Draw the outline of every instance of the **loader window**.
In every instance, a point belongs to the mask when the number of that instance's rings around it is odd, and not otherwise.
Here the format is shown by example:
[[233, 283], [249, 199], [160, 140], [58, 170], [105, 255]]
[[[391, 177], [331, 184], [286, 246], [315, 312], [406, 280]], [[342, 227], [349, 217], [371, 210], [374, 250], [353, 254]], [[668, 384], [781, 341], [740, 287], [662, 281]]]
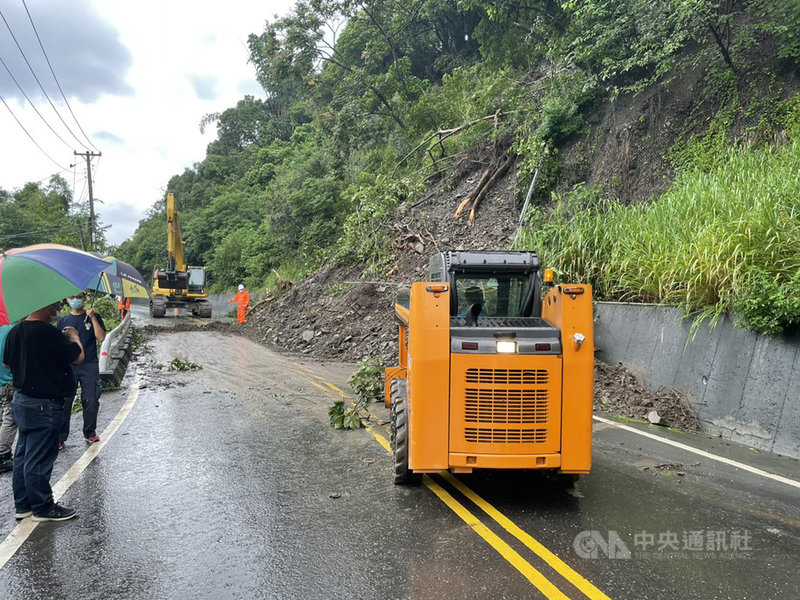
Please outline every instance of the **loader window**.
[[[530, 277], [526, 275], [503, 274], [484, 277], [476, 274], [466, 274], [456, 276], [457, 315], [465, 314], [470, 305], [478, 301], [484, 306], [481, 315], [501, 317], [514, 317], [523, 316], [524, 305], [531, 283]], [[479, 300], [482, 295], [483, 301]]]

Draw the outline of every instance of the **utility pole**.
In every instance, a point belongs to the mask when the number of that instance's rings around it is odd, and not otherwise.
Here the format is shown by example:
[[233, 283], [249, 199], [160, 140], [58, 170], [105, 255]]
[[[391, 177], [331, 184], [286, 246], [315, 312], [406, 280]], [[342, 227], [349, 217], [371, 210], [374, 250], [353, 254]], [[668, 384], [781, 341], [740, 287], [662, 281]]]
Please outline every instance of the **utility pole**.
[[94, 157], [100, 157], [102, 152], [93, 153], [88, 150], [84, 153], [73, 152], [77, 156], [82, 156], [86, 159], [90, 214], [88, 226], [89, 236], [89, 244], [92, 249], [96, 249], [96, 224], [94, 208], [94, 204], [91, 171], [91, 159]]

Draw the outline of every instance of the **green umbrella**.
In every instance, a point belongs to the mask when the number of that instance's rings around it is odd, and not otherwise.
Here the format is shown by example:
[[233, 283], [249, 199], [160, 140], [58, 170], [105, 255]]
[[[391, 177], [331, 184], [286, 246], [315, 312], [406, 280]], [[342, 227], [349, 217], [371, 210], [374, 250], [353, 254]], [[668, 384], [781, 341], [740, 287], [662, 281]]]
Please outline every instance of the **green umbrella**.
[[89, 253], [59, 244], [40, 244], [6, 251], [0, 250], [0, 324], [10, 324], [48, 305], [81, 292], [96, 275], [109, 265], [106, 262]]

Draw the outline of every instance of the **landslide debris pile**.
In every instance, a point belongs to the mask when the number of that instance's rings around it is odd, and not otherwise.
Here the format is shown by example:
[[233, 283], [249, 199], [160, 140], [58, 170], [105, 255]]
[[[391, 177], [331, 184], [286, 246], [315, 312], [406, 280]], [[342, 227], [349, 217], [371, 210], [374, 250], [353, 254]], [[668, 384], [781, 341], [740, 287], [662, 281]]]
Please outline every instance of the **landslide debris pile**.
[[[456, 220], [453, 215], [460, 202], [473, 190], [480, 176], [480, 170], [458, 175], [451, 181], [443, 181], [430, 193], [425, 201], [411, 207], [403, 207], [390, 227], [394, 234], [391, 265], [385, 272], [368, 280], [362, 277], [362, 266], [327, 265], [304, 280], [284, 287], [282, 293], [255, 304], [245, 325], [232, 327], [258, 342], [284, 352], [294, 352], [317, 359], [352, 362], [379, 355], [389, 364], [397, 363], [397, 329], [394, 322], [393, 301], [397, 291], [426, 276], [429, 257], [438, 251], [458, 249], [502, 249], [511, 247], [519, 215], [519, 207], [514, 192], [517, 174], [512, 170], [485, 198], [473, 223], [464, 216]], [[664, 424], [688, 430], [698, 430], [697, 422], [678, 393], [673, 391], [654, 394], [623, 368], [598, 363], [595, 372], [595, 409], [645, 421], [649, 411], [657, 410]]]

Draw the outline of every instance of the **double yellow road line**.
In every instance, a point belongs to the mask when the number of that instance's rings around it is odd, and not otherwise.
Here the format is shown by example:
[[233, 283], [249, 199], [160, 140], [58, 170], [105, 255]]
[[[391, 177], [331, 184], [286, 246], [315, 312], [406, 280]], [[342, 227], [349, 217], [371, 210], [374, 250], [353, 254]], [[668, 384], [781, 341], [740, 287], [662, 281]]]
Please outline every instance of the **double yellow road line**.
[[[555, 600], [570, 600], [566, 594], [469, 510], [437, 481], [440, 477], [471, 502], [509, 534], [518, 540], [570, 584], [590, 600], [611, 600], [607, 596], [548, 549], [448, 471], [443, 471], [434, 477], [424, 475], [423, 484], [519, 572], [547, 598]], [[347, 394], [333, 384], [316, 375], [300, 372], [332, 399], [348, 398]], [[367, 431], [373, 436], [384, 449], [391, 453], [391, 447], [384, 428], [368, 427]], [[313, 379], [321, 380], [322, 384], [318, 383]]]

